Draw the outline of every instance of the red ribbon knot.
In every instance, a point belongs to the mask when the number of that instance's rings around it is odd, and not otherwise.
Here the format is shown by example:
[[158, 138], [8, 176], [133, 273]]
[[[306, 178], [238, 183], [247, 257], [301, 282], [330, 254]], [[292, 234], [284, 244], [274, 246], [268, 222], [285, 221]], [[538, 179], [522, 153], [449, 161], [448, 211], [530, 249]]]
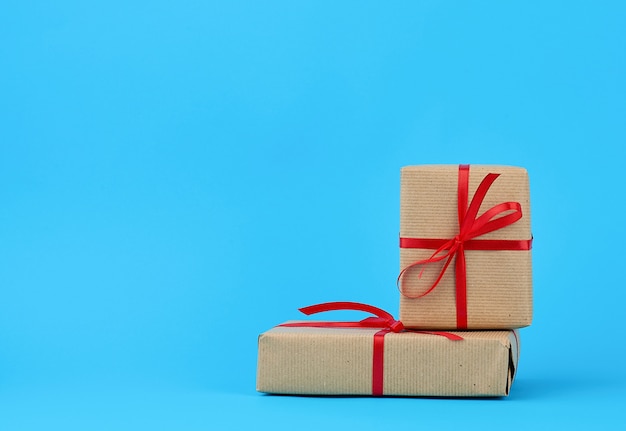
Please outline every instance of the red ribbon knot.
[[[400, 272], [397, 281], [397, 285], [402, 295], [409, 298], [419, 298], [429, 294], [437, 287], [451, 262], [455, 258], [457, 325], [458, 329], [467, 329], [466, 271], [465, 250], [530, 250], [533, 240], [479, 240], [475, 238], [503, 228], [516, 222], [522, 218], [522, 209], [519, 202], [506, 202], [498, 204], [489, 209], [478, 217], [478, 211], [490, 187], [500, 174], [490, 173], [485, 176], [478, 187], [471, 201], [468, 206], [469, 186], [469, 165], [459, 165], [458, 178], [458, 217], [459, 233], [450, 239], [416, 238], [400, 238], [400, 248], [412, 248], [435, 249], [434, 253], [428, 258], [411, 263]], [[417, 267], [422, 267], [417, 278], [421, 278], [427, 266], [445, 260], [443, 266], [436, 279], [425, 292], [417, 295], [410, 295], [402, 289], [402, 279], [406, 272]]]
[[462, 336], [442, 331], [421, 331], [407, 330], [401, 321], [397, 320], [389, 313], [379, 308], [366, 304], [354, 302], [328, 302], [302, 308], [298, 310], [307, 315], [330, 311], [349, 310], [369, 312], [377, 317], [368, 317], [359, 321], [341, 322], [302, 322], [281, 324], [280, 327], [307, 327], [330, 328], [381, 328], [374, 334], [373, 347], [372, 382], [372, 395], [382, 397], [384, 384], [384, 336], [390, 332], [398, 333], [405, 332], [411, 332], [442, 336], [454, 341], [463, 340]]

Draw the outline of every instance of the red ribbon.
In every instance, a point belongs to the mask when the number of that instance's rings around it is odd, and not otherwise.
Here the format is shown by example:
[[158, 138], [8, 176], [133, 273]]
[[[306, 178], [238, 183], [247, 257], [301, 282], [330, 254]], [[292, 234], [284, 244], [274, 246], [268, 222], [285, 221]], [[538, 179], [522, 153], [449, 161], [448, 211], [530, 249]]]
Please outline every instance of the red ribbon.
[[[400, 273], [397, 280], [398, 287], [405, 297], [414, 298], [422, 297], [432, 292], [439, 283], [455, 255], [457, 329], [467, 329], [467, 307], [465, 250], [530, 250], [532, 245], [532, 238], [528, 240], [478, 240], [474, 238], [503, 228], [512, 224], [522, 218], [522, 209], [519, 202], [506, 202], [498, 204], [478, 216], [479, 209], [490, 187], [500, 174], [491, 173], [487, 174], [480, 184], [468, 207], [469, 183], [469, 165], [460, 165], [458, 173], [458, 213], [459, 233], [451, 239], [411, 238], [400, 238], [400, 248], [411, 248], [434, 249], [435, 251], [429, 258], [417, 261], [404, 268]], [[442, 270], [433, 284], [422, 294], [415, 296], [408, 295], [403, 292], [401, 286], [401, 279], [407, 271], [418, 266], [423, 266], [445, 260]], [[419, 275], [420, 278], [424, 270], [423, 267]]]
[[391, 314], [379, 308], [370, 305], [354, 302], [328, 302], [301, 308], [298, 310], [307, 315], [330, 311], [348, 310], [363, 311], [373, 314], [377, 317], [368, 317], [360, 321], [346, 322], [309, 322], [287, 323], [278, 325], [284, 327], [308, 327], [331, 328], [378, 328], [382, 329], [374, 334], [373, 355], [372, 384], [372, 394], [375, 396], [383, 396], [384, 369], [384, 337], [387, 333], [392, 332], [398, 333], [406, 331], [427, 334], [443, 336], [451, 340], [463, 340], [463, 338], [455, 334], [441, 331], [413, 331], [405, 329], [401, 321], [395, 320]]

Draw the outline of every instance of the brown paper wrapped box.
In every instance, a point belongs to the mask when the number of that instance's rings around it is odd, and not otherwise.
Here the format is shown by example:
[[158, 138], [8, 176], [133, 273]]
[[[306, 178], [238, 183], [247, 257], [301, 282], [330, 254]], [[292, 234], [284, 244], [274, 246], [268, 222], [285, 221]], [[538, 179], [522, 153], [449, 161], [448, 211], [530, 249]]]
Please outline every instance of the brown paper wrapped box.
[[[405, 269], [415, 263], [432, 258], [437, 245], [450, 239], [447, 250], [440, 250], [439, 255], [445, 255], [460, 235], [462, 212], [459, 207], [461, 168], [457, 165], [424, 165], [403, 167], [401, 171], [400, 263], [402, 274], [399, 283], [401, 293], [400, 306], [400, 319], [406, 327], [445, 329], [499, 329], [520, 328], [531, 324], [532, 314], [531, 234], [528, 175], [526, 170], [520, 167], [476, 165], [466, 166], [466, 210], [478, 193], [479, 184], [490, 174], [500, 174], [487, 188], [478, 211], [470, 221], [474, 221], [493, 207], [501, 212], [491, 218], [495, 220], [515, 212], [522, 217], [505, 226], [483, 234], [479, 233], [478, 220], [471, 229], [480, 234], [464, 244], [466, 301], [459, 300], [457, 291], [459, 278], [456, 266], [460, 253], [454, 254], [448, 267], [442, 273], [446, 259]], [[404, 247], [402, 242], [408, 239], [436, 239], [432, 248]], [[459, 303], [465, 303], [466, 322], [460, 323]], [[442, 272], [440, 281], [431, 291], [424, 295]], [[484, 244], [497, 244], [491, 249], [481, 250]], [[514, 249], [519, 244], [528, 249]], [[500, 243], [505, 243], [502, 249], [498, 249]]]
[[[504, 331], [453, 331], [464, 339], [459, 341], [452, 341], [444, 336], [413, 332], [387, 333], [384, 338], [383, 396], [448, 396], [452, 397], [507, 396], [515, 375], [519, 356], [519, 334], [515, 330]], [[284, 327], [278, 326], [260, 335], [258, 345], [257, 390], [265, 393], [307, 395], [372, 395], [373, 345], [374, 335], [380, 330], [367, 328], [338, 328]]]

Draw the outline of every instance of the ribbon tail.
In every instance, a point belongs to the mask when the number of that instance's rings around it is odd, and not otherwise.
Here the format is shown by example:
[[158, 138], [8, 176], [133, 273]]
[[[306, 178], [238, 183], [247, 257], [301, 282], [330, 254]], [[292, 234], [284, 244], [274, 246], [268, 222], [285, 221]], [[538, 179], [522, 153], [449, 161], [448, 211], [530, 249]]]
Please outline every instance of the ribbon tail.
[[452, 341], [461, 341], [465, 339], [462, 336], [448, 332], [444, 331], [433, 331], [417, 330], [413, 330], [415, 331], [410, 331], [412, 332], [431, 335], [442, 336]]
[[391, 314], [377, 307], [366, 304], [355, 302], [340, 301], [336, 302], [329, 302], [317, 304], [298, 309], [303, 313], [308, 315], [331, 311], [351, 310], [356, 311], [361, 311], [369, 313], [383, 319], [394, 320]]

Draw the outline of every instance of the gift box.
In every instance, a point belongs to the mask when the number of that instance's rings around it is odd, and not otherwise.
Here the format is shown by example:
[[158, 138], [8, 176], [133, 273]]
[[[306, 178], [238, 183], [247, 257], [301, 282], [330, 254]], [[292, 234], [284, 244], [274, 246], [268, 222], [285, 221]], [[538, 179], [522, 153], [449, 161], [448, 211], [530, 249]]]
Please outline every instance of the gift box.
[[400, 244], [400, 275], [397, 282], [400, 292], [400, 319], [406, 327], [446, 329], [501, 329], [518, 328], [530, 325], [532, 318], [532, 301], [531, 234], [528, 173], [521, 167], [476, 165], [425, 165], [404, 167], [401, 171]]
[[444, 332], [406, 331], [399, 322], [367, 328], [368, 318], [353, 327], [344, 322], [288, 322], [259, 335], [258, 347], [257, 390], [265, 393], [309, 395], [443, 396], [455, 397], [508, 396], [516, 372], [519, 355], [519, 336], [517, 331], [466, 331]]

